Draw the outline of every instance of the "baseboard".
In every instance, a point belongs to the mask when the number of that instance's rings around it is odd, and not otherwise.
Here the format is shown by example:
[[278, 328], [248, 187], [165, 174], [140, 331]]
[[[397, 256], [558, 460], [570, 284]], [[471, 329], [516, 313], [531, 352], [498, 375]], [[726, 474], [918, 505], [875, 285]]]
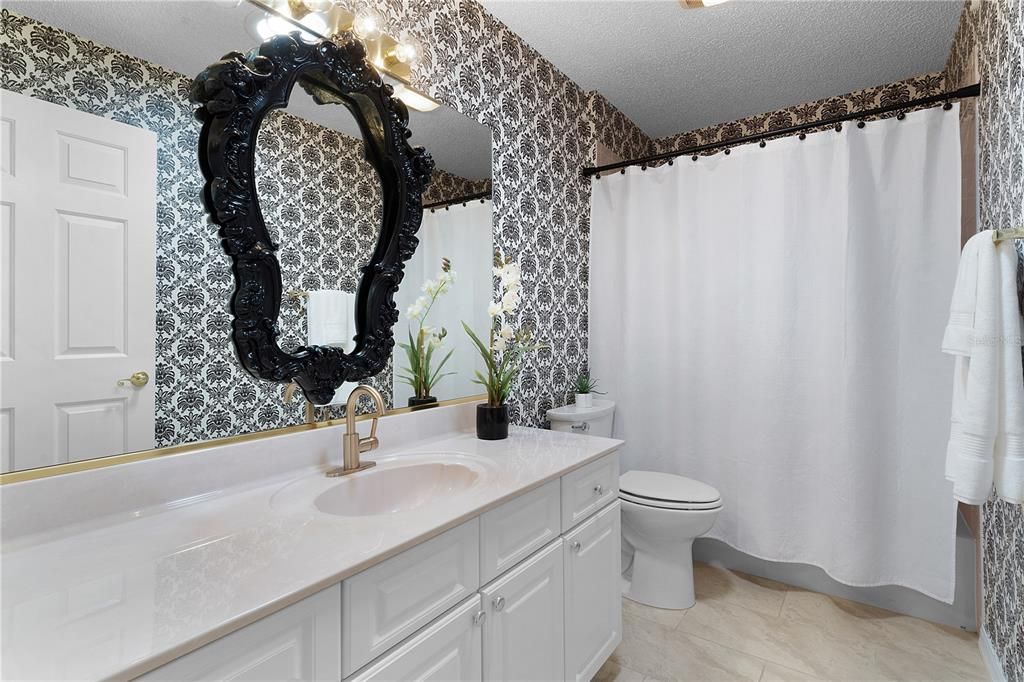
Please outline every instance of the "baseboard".
[[988, 677], [991, 682], [1006, 682], [1007, 679], [1003, 671], [1001, 663], [996, 653], [990, 638], [986, 629], [983, 627], [979, 633], [979, 647], [984, 664], [988, 673]]

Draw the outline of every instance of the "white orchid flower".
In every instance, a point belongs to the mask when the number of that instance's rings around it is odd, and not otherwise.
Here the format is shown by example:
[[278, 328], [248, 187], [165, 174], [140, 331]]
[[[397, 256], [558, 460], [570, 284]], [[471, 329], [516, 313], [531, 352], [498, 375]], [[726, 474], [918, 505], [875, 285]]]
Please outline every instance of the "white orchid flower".
[[515, 334], [514, 329], [506, 323], [502, 325], [499, 333], [500, 337], [508, 341], [512, 340]]
[[500, 305], [502, 312], [510, 312], [515, 310], [519, 305], [521, 301], [520, 295], [518, 291], [511, 290], [506, 292], [501, 301]]
[[496, 317], [500, 313], [502, 309], [501, 303], [492, 301], [488, 307], [488, 315], [492, 318]]
[[493, 340], [492, 346], [492, 350], [499, 353], [506, 351], [507, 343], [503, 337], [499, 336]]

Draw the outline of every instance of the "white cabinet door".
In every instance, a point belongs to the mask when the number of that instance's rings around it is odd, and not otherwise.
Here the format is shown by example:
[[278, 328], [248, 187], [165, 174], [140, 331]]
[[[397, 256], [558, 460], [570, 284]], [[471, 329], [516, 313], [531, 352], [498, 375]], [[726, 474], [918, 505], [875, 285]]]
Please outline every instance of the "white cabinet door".
[[617, 500], [565, 537], [564, 554], [565, 586], [565, 679], [586, 682], [594, 676], [622, 639], [620, 564], [620, 504]]
[[481, 679], [481, 632], [482, 616], [480, 596], [475, 595], [361, 672], [349, 678], [346, 682], [405, 680], [472, 681]]
[[288, 681], [339, 680], [341, 676], [341, 586], [334, 585], [142, 676], [140, 680], [172, 680], [181, 682], [205, 680]]
[[562, 542], [560, 538], [519, 566], [481, 590], [487, 615], [484, 625], [484, 680], [559, 680], [564, 671], [563, 615], [563, 571]]
[[[157, 160], [156, 133], [5, 90], [0, 91], [0, 396], [0, 470], [25, 469], [154, 448], [155, 324], [154, 298]], [[146, 386], [118, 385], [117, 381], [143, 370], [152, 378]]]

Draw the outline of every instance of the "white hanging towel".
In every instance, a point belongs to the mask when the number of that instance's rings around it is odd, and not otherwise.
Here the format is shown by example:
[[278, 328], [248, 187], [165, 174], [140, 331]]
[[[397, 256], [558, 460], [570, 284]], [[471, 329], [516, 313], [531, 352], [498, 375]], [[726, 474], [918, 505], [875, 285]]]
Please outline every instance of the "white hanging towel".
[[1022, 324], [1017, 292], [1017, 252], [1012, 242], [993, 243], [991, 233], [983, 232], [971, 238], [963, 249], [947, 327], [941, 350], [956, 357], [951, 427], [946, 463], [946, 477], [953, 482], [955, 498], [969, 504], [982, 504], [989, 498], [994, 486], [996, 495], [1014, 504], [1024, 503], [1024, 371], [1021, 358]]
[[353, 335], [350, 331], [353, 319], [354, 294], [335, 290], [318, 290], [308, 292], [307, 309], [307, 345], [331, 346], [350, 351]]
[[[335, 290], [317, 290], [308, 292], [307, 307], [307, 345], [332, 346], [349, 352], [353, 349], [355, 293]], [[330, 405], [337, 405], [346, 403], [350, 393], [358, 384], [348, 381], [338, 388]]]

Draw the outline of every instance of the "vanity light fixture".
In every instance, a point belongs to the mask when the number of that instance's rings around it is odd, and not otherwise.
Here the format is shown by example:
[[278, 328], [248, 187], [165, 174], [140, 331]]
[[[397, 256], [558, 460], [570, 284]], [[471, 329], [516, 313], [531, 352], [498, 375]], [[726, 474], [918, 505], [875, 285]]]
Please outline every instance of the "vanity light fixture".
[[[329, 29], [326, 16], [313, 8], [320, 6], [317, 0], [278, 0], [269, 6], [275, 11], [256, 14], [250, 21], [250, 32], [255, 34], [260, 40], [266, 40], [275, 35], [288, 33], [298, 29], [296, 23], [309, 30], [300, 34], [304, 41], [314, 42]], [[327, 0], [326, 5], [328, 9], [333, 3]]]
[[412, 80], [412, 73], [422, 53], [416, 41], [404, 33], [399, 40], [382, 32], [383, 20], [375, 10], [366, 7], [353, 12], [340, 5], [334, 0], [246, 0], [263, 11], [250, 18], [250, 31], [261, 40], [266, 40], [274, 35], [293, 32], [300, 26], [309, 30], [301, 34], [304, 41], [313, 42], [347, 31], [355, 35], [365, 45], [368, 59], [385, 76], [394, 88], [394, 96], [416, 111], [427, 112], [437, 109], [440, 104], [409, 85]]

